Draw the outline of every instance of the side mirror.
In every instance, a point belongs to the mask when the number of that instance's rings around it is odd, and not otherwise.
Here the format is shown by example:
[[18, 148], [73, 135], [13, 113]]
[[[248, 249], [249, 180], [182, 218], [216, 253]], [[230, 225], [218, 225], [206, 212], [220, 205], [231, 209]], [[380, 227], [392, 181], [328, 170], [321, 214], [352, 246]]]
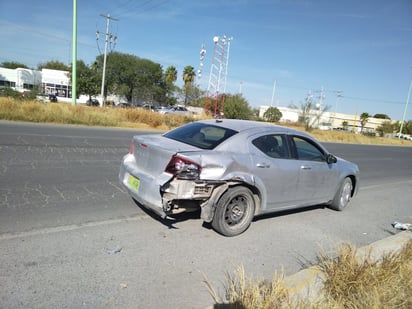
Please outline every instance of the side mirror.
[[326, 161], [328, 164], [332, 164], [337, 162], [337, 158], [333, 155], [331, 154], [327, 154], [326, 157]]

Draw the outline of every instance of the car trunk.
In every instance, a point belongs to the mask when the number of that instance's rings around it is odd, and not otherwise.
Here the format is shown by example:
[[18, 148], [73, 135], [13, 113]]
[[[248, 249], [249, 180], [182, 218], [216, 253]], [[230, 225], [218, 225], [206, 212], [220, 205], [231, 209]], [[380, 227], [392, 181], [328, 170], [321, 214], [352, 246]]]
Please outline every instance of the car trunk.
[[197, 148], [165, 137], [160, 135], [141, 135], [134, 137], [134, 156], [136, 161], [136, 165], [140, 172], [156, 177], [164, 172], [167, 165], [174, 154], [183, 151], [189, 151], [198, 150]]

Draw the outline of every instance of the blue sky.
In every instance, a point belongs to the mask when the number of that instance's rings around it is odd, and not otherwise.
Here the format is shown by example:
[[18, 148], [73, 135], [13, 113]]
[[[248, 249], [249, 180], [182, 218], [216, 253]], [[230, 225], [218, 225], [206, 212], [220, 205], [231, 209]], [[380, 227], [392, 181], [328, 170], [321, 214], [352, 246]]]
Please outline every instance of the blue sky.
[[[190, 65], [197, 69], [199, 65], [199, 54], [202, 43], [206, 45], [203, 76], [199, 83], [203, 89], [207, 90], [213, 51], [213, 37], [225, 35], [233, 37], [231, 41], [226, 90], [232, 94], [241, 92], [253, 108], [262, 105], [287, 106], [293, 104], [299, 107], [309, 92], [319, 101], [321, 88], [324, 94], [323, 102], [334, 112], [337, 100], [336, 91], [342, 91], [343, 96], [338, 99], [337, 111], [352, 114], [366, 112], [371, 114], [384, 113], [395, 119], [402, 120], [412, 75], [412, 0], [250, 0], [115, 0], [109, 1], [77, 0], [78, 58], [90, 65], [103, 48], [103, 36], [96, 43], [96, 31], [105, 32], [106, 20], [102, 15], [109, 14], [118, 21], [111, 21], [110, 32], [118, 37], [114, 51], [135, 55], [159, 63], [165, 68], [172, 65], [178, 69], [179, 75], [178, 84], [181, 84], [181, 74], [185, 66]], [[21, 62], [35, 69], [39, 63], [55, 60], [70, 64], [72, 55], [71, 41], [72, 37], [73, 1], [57, 1], [38, 0], [34, 1], [0, 1], [0, 62], [9, 61]], [[412, 105], [411, 101], [405, 120], [412, 120]], [[276, 80], [275, 99], [271, 99]]]

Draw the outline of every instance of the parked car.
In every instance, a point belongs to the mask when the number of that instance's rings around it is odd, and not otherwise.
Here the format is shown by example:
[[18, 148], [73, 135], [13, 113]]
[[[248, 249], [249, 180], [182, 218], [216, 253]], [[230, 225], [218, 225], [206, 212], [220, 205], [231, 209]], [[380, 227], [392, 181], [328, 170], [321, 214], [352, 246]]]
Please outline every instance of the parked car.
[[133, 106], [127, 102], [122, 102], [120, 103], [119, 103], [118, 107], [125, 108], [129, 108]]
[[48, 98], [49, 96], [49, 101], [52, 102], [58, 102], [57, 97], [57, 96], [53, 94], [49, 94]]
[[100, 102], [96, 99], [89, 99], [88, 101], [87, 99], [86, 105], [89, 106], [100, 106]]
[[155, 106], [149, 104], [145, 104], [140, 107], [142, 108], [149, 111], [155, 112], [156, 110]]
[[121, 163], [119, 177], [121, 183], [135, 201], [164, 218], [183, 212], [200, 210], [202, 220], [209, 222], [216, 231], [226, 236], [238, 235], [248, 228], [254, 216], [270, 212], [314, 205], [326, 205], [335, 210], [343, 210], [359, 189], [359, 170], [357, 165], [331, 154], [317, 141], [305, 133], [285, 127], [259, 122], [241, 120], [211, 119], [189, 123], [161, 135], [137, 135], [132, 138], [129, 153], [125, 155]]
[[176, 105], [178, 106], [172, 106], [164, 108], [159, 109], [158, 112], [162, 114], [169, 114], [188, 115], [192, 115], [193, 113], [186, 108], [187, 107]]

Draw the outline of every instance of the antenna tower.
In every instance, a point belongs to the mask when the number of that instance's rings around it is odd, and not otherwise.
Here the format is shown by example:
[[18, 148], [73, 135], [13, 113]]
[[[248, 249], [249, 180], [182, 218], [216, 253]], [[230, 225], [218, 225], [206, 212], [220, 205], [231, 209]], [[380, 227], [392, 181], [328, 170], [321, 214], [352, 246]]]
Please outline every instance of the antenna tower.
[[[214, 117], [220, 117], [224, 110], [224, 95], [226, 91], [227, 71], [229, 58], [230, 44], [233, 38], [231, 36], [230, 38], [225, 35], [221, 37], [217, 36], [213, 37], [214, 46], [213, 55], [206, 98], [205, 111], [208, 112], [213, 109], [213, 113]], [[221, 103], [219, 107], [219, 95], [221, 95]]]
[[197, 83], [200, 88], [201, 77], [202, 79], [203, 65], [204, 65], [203, 62], [205, 58], [206, 52], [205, 44], [203, 43], [201, 46], [200, 55], [199, 66], [197, 72]]

